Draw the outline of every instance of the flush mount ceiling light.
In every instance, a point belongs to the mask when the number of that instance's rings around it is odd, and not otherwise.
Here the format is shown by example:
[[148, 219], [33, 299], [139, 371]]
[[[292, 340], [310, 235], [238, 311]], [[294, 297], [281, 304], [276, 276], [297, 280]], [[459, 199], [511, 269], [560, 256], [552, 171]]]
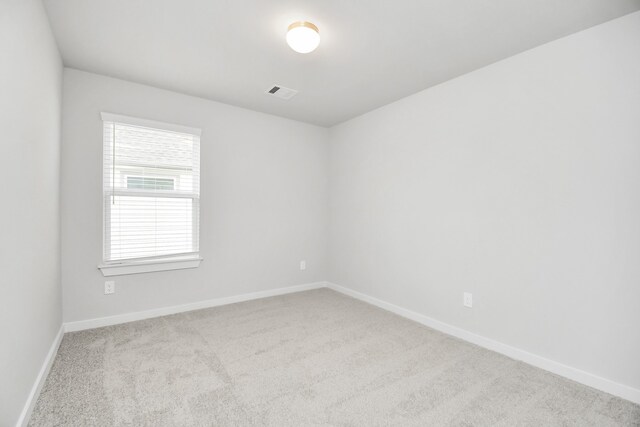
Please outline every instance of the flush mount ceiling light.
[[286, 38], [288, 45], [295, 51], [299, 53], [309, 53], [316, 49], [320, 43], [320, 39], [318, 27], [311, 23], [306, 21], [298, 21], [289, 25]]

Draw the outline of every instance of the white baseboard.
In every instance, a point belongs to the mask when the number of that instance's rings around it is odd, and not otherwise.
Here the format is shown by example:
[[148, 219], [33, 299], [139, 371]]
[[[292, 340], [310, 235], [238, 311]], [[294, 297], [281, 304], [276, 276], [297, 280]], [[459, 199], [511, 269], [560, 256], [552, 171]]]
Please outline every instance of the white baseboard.
[[72, 332], [119, 324], [184, 312], [236, 303], [246, 301], [281, 295], [325, 287], [327, 286], [326, 282], [317, 282], [313, 283], [299, 285], [226, 297], [202, 301], [186, 304], [124, 314], [65, 323], [64, 328], [64, 332]]
[[16, 427], [26, 427], [29, 421], [32, 412], [34, 408], [41, 390], [48, 375], [56, 355], [64, 334], [64, 325], [61, 325], [59, 330], [46, 356], [42, 366], [38, 374], [25, 404], [16, 424]]
[[442, 332], [521, 361], [577, 382], [636, 403], [640, 405], [640, 390], [598, 376], [531, 353], [462, 329], [373, 297], [333, 283], [327, 282], [327, 287], [336, 291], [368, 303]]

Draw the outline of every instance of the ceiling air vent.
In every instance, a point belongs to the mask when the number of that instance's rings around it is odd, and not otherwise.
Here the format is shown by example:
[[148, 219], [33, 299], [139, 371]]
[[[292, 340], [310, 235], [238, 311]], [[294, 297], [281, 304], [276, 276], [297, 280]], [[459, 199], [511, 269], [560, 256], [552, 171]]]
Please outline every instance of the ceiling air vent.
[[288, 100], [295, 96], [299, 92], [296, 90], [284, 87], [280, 85], [275, 85], [266, 91], [268, 95], [276, 97], [284, 100]]

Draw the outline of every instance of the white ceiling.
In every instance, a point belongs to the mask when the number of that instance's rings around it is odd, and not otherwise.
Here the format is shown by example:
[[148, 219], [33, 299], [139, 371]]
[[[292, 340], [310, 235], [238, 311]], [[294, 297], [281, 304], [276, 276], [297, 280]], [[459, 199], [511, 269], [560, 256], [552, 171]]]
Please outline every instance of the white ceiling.
[[[222, 0], [44, 0], [66, 66], [185, 93], [324, 126], [333, 125], [418, 91], [544, 43], [640, 9], [640, 0]], [[310, 55], [296, 54], [285, 43], [287, 24], [300, 19], [311, 21], [319, 27], [322, 40], [319, 48]], [[263, 94], [274, 83], [301, 91], [293, 100], [285, 101]]]

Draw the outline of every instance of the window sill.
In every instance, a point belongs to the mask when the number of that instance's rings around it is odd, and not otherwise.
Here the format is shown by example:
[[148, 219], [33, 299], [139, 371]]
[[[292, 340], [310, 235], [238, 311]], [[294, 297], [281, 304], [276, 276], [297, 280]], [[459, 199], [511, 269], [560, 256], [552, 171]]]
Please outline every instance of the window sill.
[[103, 264], [97, 266], [105, 277], [111, 276], [126, 275], [153, 272], [165, 271], [183, 269], [195, 268], [199, 267], [202, 258], [198, 257], [194, 258], [170, 258], [139, 261], [132, 261], [119, 263]]

